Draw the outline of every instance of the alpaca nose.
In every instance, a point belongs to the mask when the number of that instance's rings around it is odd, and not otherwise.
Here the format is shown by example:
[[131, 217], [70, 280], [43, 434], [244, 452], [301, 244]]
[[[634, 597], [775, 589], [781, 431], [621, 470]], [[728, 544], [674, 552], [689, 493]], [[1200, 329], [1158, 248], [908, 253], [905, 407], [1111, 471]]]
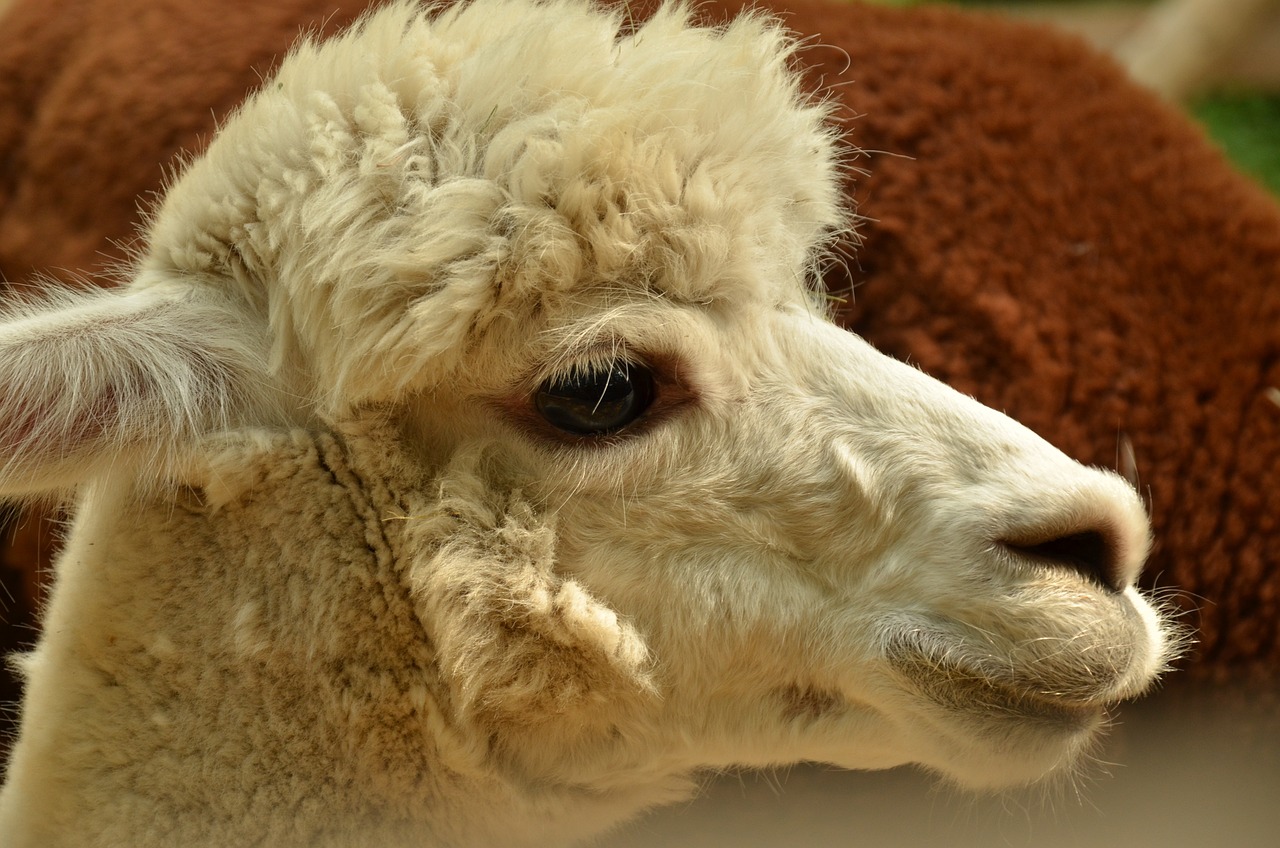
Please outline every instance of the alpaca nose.
[[1122, 591], [1127, 583], [1121, 563], [1121, 544], [1115, 533], [1102, 529], [1084, 529], [1062, 534], [1053, 533], [1002, 539], [999, 544], [1020, 559], [1045, 567], [1072, 571], [1108, 591], [1118, 593]]

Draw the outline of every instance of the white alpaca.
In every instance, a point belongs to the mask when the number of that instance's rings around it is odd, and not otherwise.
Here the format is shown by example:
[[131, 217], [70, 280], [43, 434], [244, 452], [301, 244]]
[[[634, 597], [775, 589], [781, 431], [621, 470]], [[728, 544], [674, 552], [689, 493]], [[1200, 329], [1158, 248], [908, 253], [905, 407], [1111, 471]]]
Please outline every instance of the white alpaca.
[[1146, 689], [1171, 652], [1161, 621], [1132, 585], [1147, 550], [1147, 521], [1135, 494], [1115, 476], [1079, 466], [1024, 429], [829, 324], [807, 279], [831, 235], [842, 228], [836, 140], [788, 67], [795, 45], [770, 19], [750, 15], [721, 30], [693, 27], [684, 8], [667, 8], [642, 27], [572, 0], [483, 0], [434, 15], [400, 1], [327, 44], [302, 44], [167, 193], [136, 275], [124, 289], [13, 308], [0, 334], [0, 492], [27, 497], [76, 491], [76, 512], [39, 647], [22, 662], [29, 678], [22, 725], [0, 804], [6, 846], [544, 846], [572, 842], [692, 789], [699, 769], [817, 760], [857, 769], [916, 762], [971, 787], [1028, 782], [1069, 766], [1096, 733], [1110, 704]]

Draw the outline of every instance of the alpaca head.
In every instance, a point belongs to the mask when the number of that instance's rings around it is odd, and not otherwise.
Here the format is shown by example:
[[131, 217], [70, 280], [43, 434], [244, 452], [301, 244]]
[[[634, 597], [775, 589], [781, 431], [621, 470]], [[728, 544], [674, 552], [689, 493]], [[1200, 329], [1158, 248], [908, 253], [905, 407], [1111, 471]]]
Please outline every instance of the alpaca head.
[[719, 30], [692, 27], [683, 8], [667, 8], [640, 26], [569, 0], [486, 0], [431, 16], [395, 3], [331, 42], [301, 45], [177, 180], [155, 214], [137, 274], [124, 289], [25, 308], [0, 330], [0, 488], [11, 494], [49, 493], [94, 481], [132, 482], [140, 498], [235, 498], [204, 454], [242, 433], [290, 428], [333, 433], [350, 442], [363, 485], [394, 492], [384, 524], [402, 581], [439, 661], [444, 702], [494, 761], [521, 774], [590, 787], [711, 766], [817, 760], [855, 768], [918, 762], [971, 786], [1029, 782], [1074, 761], [1116, 701], [1144, 691], [1169, 658], [1167, 627], [1133, 585], [1149, 546], [1146, 518], [1136, 494], [1116, 476], [1079, 465], [1009, 419], [884, 356], [827, 321], [811, 277], [830, 238], [849, 223], [840, 206], [839, 153], [822, 104], [804, 96], [789, 65], [796, 47], [771, 20], [749, 16]]

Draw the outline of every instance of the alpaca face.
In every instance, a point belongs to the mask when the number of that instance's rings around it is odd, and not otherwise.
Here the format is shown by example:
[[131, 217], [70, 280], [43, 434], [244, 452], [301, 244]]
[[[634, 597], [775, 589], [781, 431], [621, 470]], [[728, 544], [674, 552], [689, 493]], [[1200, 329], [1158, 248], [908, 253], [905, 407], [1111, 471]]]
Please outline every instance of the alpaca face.
[[[603, 779], [683, 740], [689, 765], [720, 766], [814, 760], [858, 768], [920, 762], [969, 786], [994, 786], [1037, 779], [1072, 764], [1094, 738], [1112, 704], [1145, 690], [1173, 650], [1159, 616], [1133, 586], [1147, 552], [1149, 526], [1135, 492], [1116, 475], [1080, 466], [1019, 425], [844, 333], [799, 300], [778, 306], [732, 303], [712, 307], [645, 301], [603, 319], [596, 308], [543, 337], [572, 340], [573, 350], [538, 348], [514, 384], [439, 390], [418, 410], [413, 438], [445, 457], [476, 443], [489, 444], [505, 491], [520, 490], [554, 528], [556, 575], [581, 587], [606, 615], [601, 639], [617, 640], [618, 621], [645, 651], [656, 699], [602, 703], [603, 721], [586, 771]], [[513, 744], [528, 767], [556, 771], [564, 740], [556, 736], [553, 751], [532, 737]], [[444, 451], [438, 438], [451, 424], [458, 435]]]
[[[800, 93], [787, 36], [759, 17], [707, 31], [668, 8], [631, 34], [615, 16], [572, 1], [481, 0], [430, 19], [410, 4], [393, 4], [329, 44], [301, 46], [168, 191], [135, 278], [119, 292], [62, 295], [64, 302], [13, 316], [0, 331], [0, 493], [85, 489], [50, 615], [58, 624], [32, 660], [28, 710], [54, 717], [23, 730], [2, 811], [20, 818], [27, 794], [117, 836], [141, 819], [174, 820], [175, 833], [212, 834], [197, 816], [217, 779], [273, 801], [271, 816], [227, 814], [223, 845], [301, 833], [287, 809], [333, 810], [306, 822], [316, 840], [369, 821], [466, 845], [584, 833], [671, 795], [695, 768], [816, 760], [863, 768], [917, 761], [971, 786], [1028, 782], [1075, 760], [1112, 704], [1147, 687], [1172, 650], [1157, 614], [1133, 587], [1147, 549], [1147, 521], [1136, 496], [1118, 477], [1077, 465], [1026, 430], [829, 324], [807, 282], [832, 235], [846, 226], [827, 111]], [[159, 682], [164, 667], [222, 681], [222, 697]], [[175, 809], [135, 816], [136, 785], [161, 786]], [[173, 772], [146, 749], [194, 751], [203, 769]], [[102, 747], [115, 753], [81, 764], [58, 754]], [[238, 746], [253, 753], [254, 773], [227, 755]]]

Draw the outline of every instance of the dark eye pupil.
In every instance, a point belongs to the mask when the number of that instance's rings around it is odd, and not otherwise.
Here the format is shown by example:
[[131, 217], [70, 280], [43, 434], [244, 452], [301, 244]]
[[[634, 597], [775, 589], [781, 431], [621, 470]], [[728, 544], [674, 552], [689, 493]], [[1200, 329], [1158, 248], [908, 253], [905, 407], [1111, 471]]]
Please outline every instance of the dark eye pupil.
[[648, 408], [653, 398], [653, 382], [651, 373], [640, 365], [621, 361], [549, 379], [540, 386], [535, 396], [535, 406], [544, 419], [557, 428], [578, 435], [604, 435], [621, 429], [640, 417]]

